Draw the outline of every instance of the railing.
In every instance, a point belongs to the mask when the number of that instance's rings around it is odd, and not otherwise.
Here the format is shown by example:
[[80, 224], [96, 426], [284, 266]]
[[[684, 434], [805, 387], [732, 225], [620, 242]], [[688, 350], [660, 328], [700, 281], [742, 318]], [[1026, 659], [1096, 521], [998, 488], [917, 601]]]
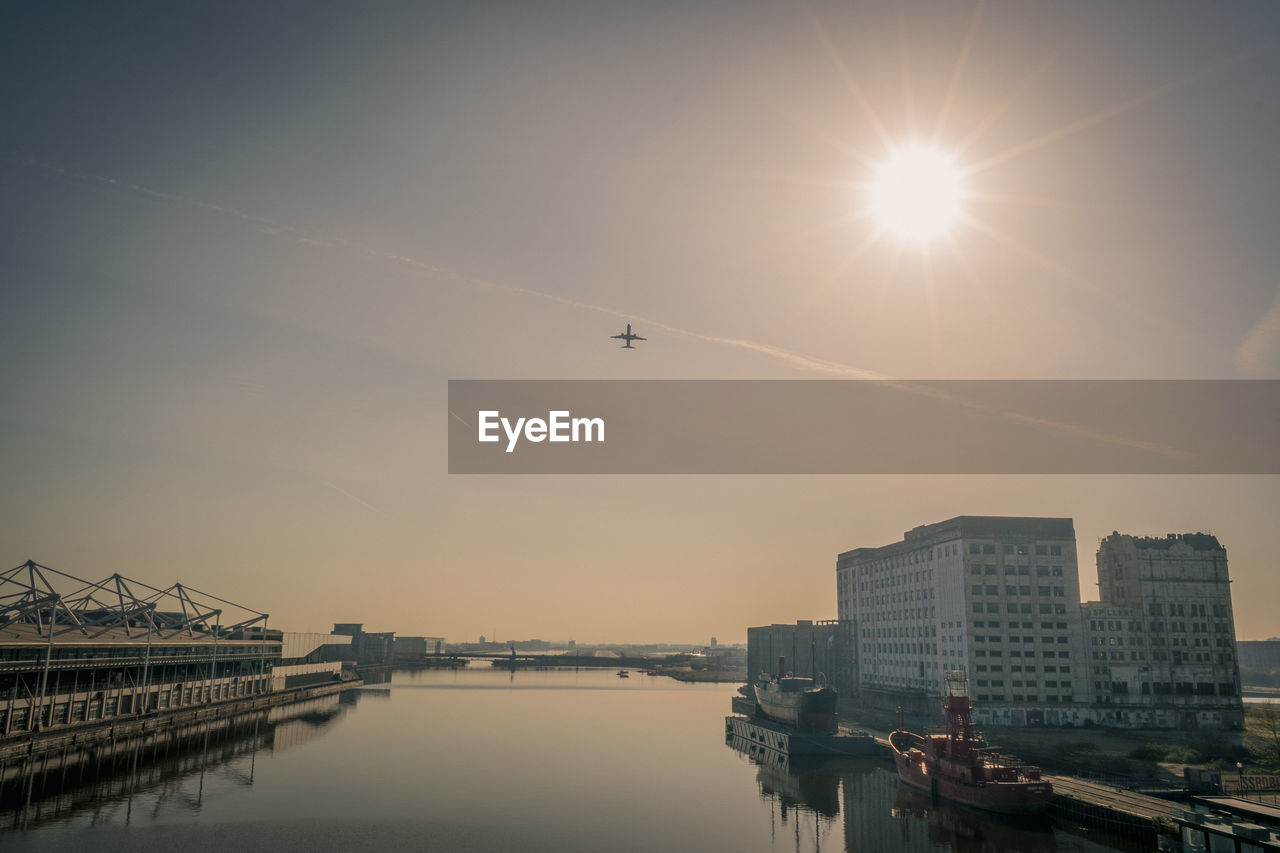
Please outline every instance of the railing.
[[1095, 772], [1077, 768], [1071, 775], [1078, 779], [1118, 789], [1154, 795], [1185, 794], [1187, 790], [1185, 785], [1144, 777], [1120, 774]]

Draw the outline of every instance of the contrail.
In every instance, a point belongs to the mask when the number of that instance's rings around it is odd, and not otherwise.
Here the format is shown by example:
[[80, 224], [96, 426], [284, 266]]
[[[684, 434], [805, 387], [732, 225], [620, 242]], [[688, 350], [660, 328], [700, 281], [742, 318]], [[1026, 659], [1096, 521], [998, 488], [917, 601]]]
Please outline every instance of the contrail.
[[[410, 256], [387, 251], [341, 237], [318, 237], [301, 230], [232, 207], [206, 202], [197, 198], [159, 191], [131, 182], [66, 169], [43, 161], [23, 160], [22, 164], [76, 179], [100, 183], [142, 195], [236, 218], [255, 225], [261, 233], [290, 235], [295, 242], [315, 248], [343, 248], [356, 251], [368, 257], [399, 264], [442, 278], [451, 279], [464, 285], [529, 297], [632, 321], [682, 337], [763, 354], [799, 369], [834, 377], [868, 380], [890, 380], [895, 387], [904, 392], [946, 399], [966, 407], [987, 410], [1003, 418], [1091, 439], [1098, 442], [1136, 449], [1185, 461], [1190, 455], [1177, 447], [1095, 430], [1078, 425], [1015, 412], [995, 409], [934, 388], [757, 341], [706, 334], [607, 306], [583, 301], [531, 288], [497, 283], [453, 271]], [[358, 497], [327, 481], [326, 485], [374, 512], [380, 511]], [[466, 424], [457, 414], [450, 411], [451, 415]]]
[[329, 481], [325, 481], [325, 484], [347, 498], [374, 512], [381, 512], [377, 508], [355, 495], [341, 488], [335, 484]]
[[138, 195], [176, 203], [235, 218], [256, 225], [261, 233], [272, 235], [286, 234], [295, 238], [299, 242], [316, 247], [324, 247], [332, 244], [291, 227], [278, 224], [267, 218], [232, 207], [208, 202], [194, 197], [160, 191], [135, 183], [111, 177], [74, 170], [41, 160], [26, 159], [17, 161], [20, 165], [53, 173], [73, 179], [101, 184], [128, 191]]
[[24, 166], [87, 182], [98, 183], [147, 197], [179, 204], [221, 215], [229, 216], [254, 225], [260, 233], [271, 235], [288, 235], [294, 242], [316, 248], [345, 248], [375, 259], [396, 263], [436, 276], [451, 279], [468, 286], [479, 287], [538, 299], [636, 322], [676, 335], [709, 343], [756, 352], [784, 362], [796, 368], [832, 376], [856, 379], [888, 378], [870, 371], [753, 340], [705, 334], [608, 306], [586, 302], [531, 288], [497, 283], [453, 271], [411, 256], [386, 251], [358, 242], [339, 237], [317, 235], [233, 207], [208, 202], [194, 197], [161, 191], [125, 180], [68, 169], [45, 161], [27, 159], [19, 161]]

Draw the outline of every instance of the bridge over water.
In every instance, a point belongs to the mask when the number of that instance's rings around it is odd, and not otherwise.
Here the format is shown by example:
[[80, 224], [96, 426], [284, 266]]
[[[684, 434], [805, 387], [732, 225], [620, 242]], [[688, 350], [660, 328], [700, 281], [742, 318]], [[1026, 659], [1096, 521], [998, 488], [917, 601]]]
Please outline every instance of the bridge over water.
[[563, 654], [541, 654], [521, 652], [493, 652], [442, 653], [426, 655], [423, 660], [429, 665], [445, 665], [449, 661], [472, 661], [489, 660], [496, 666], [515, 668], [536, 668], [540, 667], [654, 669], [670, 666], [688, 665], [695, 657], [691, 655], [674, 655], [662, 658], [654, 658], [635, 656], [610, 657], [606, 656]]

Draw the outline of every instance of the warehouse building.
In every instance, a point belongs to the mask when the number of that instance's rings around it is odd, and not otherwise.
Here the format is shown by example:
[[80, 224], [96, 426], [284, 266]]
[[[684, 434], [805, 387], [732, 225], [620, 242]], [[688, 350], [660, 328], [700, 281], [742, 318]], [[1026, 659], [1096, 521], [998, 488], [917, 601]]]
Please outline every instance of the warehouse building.
[[1169, 534], [1162, 537], [1137, 537], [1114, 532], [1100, 543], [1097, 558], [1101, 602], [1084, 604], [1089, 635], [1088, 655], [1099, 721], [1122, 726], [1241, 729], [1244, 721], [1238, 658], [1226, 551], [1213, 535], [1201, 533]]
[[888, 708], [905, 704], [909, 710], [927, 707], [941, 694], [946, 671], [966, 669], [977, 721], [1004, 725], [1071, 724], [1086, 720], [1087, 674], [1080, 658], [1083, 640], [1074, 526], [1070, 518], [962, 516], [908, 530], [900, 543], [845, 551], [837, 557], [838, 613], [853, 641], [853, 688], [865, 703]]
[[1100, 601], [1081, 604], [1072, 519], [963, 516], [909, 530], [900, 543], [843, 552], [837, 559], [838, 639], [848, 642], [839, 686], [867, 706], [922, 711], [935, 706], [947, 670], [966, 670], [977, 722], [1006, 725], [1100, 724], [1129, 727], [1240, 729], [1243, 719], [1241, 684], [1226, 552], [1215, 536], [1197, 532], [1145, 538], [1116, 532], [1101, 541], [1097, 554]]

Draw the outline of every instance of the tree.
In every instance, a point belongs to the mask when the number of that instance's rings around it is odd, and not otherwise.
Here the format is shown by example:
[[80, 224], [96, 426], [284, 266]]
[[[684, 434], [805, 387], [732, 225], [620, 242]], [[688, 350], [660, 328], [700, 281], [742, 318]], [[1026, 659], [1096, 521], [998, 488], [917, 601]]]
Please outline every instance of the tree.
[[1264, 742], [1264, 752], [1273, 760], [1280, 760], [1280, 705], [1269, 702], [1258, 705], [1256, 716], [1259, 726], [1259, 733]]

